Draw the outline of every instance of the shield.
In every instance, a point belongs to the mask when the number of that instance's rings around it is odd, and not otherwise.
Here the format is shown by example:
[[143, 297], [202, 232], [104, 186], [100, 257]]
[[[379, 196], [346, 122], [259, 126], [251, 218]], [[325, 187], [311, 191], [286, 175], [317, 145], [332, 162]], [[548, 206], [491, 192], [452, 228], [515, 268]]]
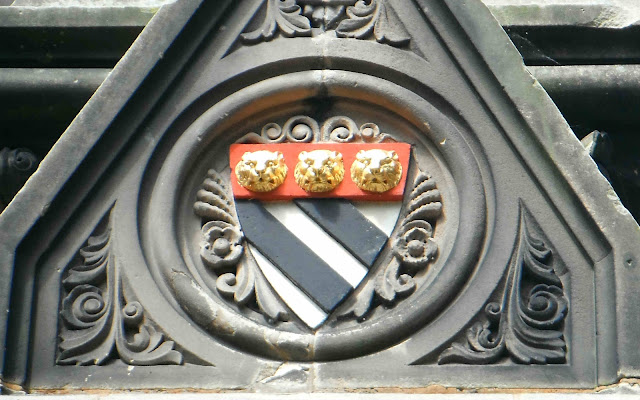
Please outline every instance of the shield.
[[400, 205], [396, 203], [377, 207], [372, 213], [367, 205], [342, 199], [306, 199], [287, 202], [269, 202], [242, 200], [236, 202], [238, 216], [253, 255], [259, 267], [273, 288], [294, 313], [311, 328], [319, 327], [333, 309], [365, 278], [391, 233], [399, 212]]
[[[408, 167], [410, 145], [399, 143], [369, 144], [365, 143], [314, 143], [296, 144], [236, 144], [230, 149], [231, 179], [238, 218], [251, 252], [262, 273], [281, 298], [296, 315], [311, 328], [319, 326], [336, 307], [363, 281], [395, 227], [400, 209], [406, 174], [401, 174], [392, 188], [376, 192], [359, 188], [350, 173], [358, 155], [380, 152], [396, 155], [397, 161], [387, 158], [391, 162]], [[271, 179], [278, 182], [277, 187], [267, 191], [262, 187], [246, 188], [241, 185], [243, 172], [258, 182]], [[342, 180], [334, 187], [320, 186], [336, 177]], [[378, 171], [385, 166], [379, 164], [367, 165], [368, 171]], [[278, 161], [282, 170], [279, 176], [275, 168]], [[326, 166], [336, 161], [337, 156], [340, 165]]]
[[[364, 294], [346, 308], [349, 315], [362, 317], [375, 295], [392, 302], [396, 294], [414, 289], [400, 270], [402, 264], [410, 265], [413, 257], [423, 264], [432, 257], [431, 224], [416, 225], [424, 213], [438, 214], [440, 210], [439, 194], [428, 177], [419, 178], [421, 189], [416, 192], [413, 187], [405, 189], [408, 175], [417, 175], [410, 170], [411, 145], [395, 141], [370, 122], [355, 130], [333, 125], [346, 118], [329, 120], [319, 134], [307, 117], [295, 117], [281, 130], [272, 124], [265, 125], [262, 135], [250, 133], [229, 148], [231, 199], [224, 183], [228, 181], [212, 170], [199, 193], [195, 212], [210, 221], [203, 226], [204, 239], [201, 254], [203, 261], [219, 274], [216, 286], [219, 292], [241, 305], [254, 302], [256, 308], [271, 324], [284, 319], [292, 311], [308, 328], [317, 329], [360, 285]], [[380, 253], [393, 247], [393, 255], [382, 269], [377, 267]], [[388, 284], [373, 286], [370, 271], [378, 269]], [[398, 225], [401, 210], [414, 211], [409, 219]], [[417, 247], [420, 257], [409, 254], [411, 246]], [[313, 135], [298, 135], [305, 126]], [[410, 193], [409, 200], [416, 196], [413, 203], [405, 201], [405, 192]], [[386, 246], [390, 238], [394, 239], [393, 246]]]

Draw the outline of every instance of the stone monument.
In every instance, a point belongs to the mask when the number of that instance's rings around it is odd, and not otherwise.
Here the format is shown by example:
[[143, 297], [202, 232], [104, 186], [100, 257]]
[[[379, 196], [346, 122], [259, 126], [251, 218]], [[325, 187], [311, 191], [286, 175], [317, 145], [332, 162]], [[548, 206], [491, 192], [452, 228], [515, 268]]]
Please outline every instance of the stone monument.
[[516, 49], [483, 4], [475, 0], [274, 0], [218, 1], [184, 0], [161, 9], [0, 217], [0, 309], [9, 310], [0, 321], [2, 383], [6, 391], [73, 393], [85, 389], [176, 389], [299, 392], [391, 390], [420, 392], [434, 386], [457, 388], [592, 388], [639, 375], [640, 308], [637, 297], [640, 229], [538, 83], [528, 74]]

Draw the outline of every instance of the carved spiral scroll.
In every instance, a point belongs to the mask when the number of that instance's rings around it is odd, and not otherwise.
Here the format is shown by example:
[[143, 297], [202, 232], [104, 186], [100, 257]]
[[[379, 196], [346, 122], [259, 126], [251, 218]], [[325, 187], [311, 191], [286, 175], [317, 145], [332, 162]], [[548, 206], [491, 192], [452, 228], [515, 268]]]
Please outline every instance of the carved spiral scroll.
[[564, 322], [568, 312], [568, 300], [564, 293], [562, 282], [555, 272], [554, 265], [560, 262], [545, 243], [546, 239], [542, 240], [533, 235], [530, 228], [532, 217], [521, 203], [520, 225], [517, 243], [510, 262], [504, 294], [500, 303], [490, 302], [485, 308], [486, 320], [476, 323], [468, 330], [465, 343], [455, 343], [441, 354], [438, 363], [488, 364], [497, 362], [508, 356], [517, 363], [532, 364], [566, 363], [566, 345], [563, 332]]
[[321, 128], [319, 122], [307, 116], [300, 115], [288, 119], [282, 127], [273, 121], [263, 126], [260, 134], [253, 132], [248, 133], [236, 142], [241, 143], [260, 143], [264, 144], [285, 142], [292, 143], [326, 142], [335, 143], [379, 143], [396, 141], [389, 134], [381, 132], [379, 126], [374, 123], [366, 123], [359, 127], [352, 119], [344, 116], [337, 116], [330, 118], [323, 122]]
[[313, 119], [307, 116], [296, 116], [289, 119], [283, 126], [283, 131], [286, 136], [288, 142], [297, 143], [307, 143], [317, 141], [319, 136], [319, 127], [317, 122]]
[[163, 334], [159, 332], [145, 320], [143, 306], [135, 301], [128, 302], [123, 289], [118, 265], [111, 253], [111, 243], [112, 226], [110, 213], [105, 217], [107, 226], [104, 232], [93, 234], [79, 253], [83, 259], [82, 263], [70, 269], [63, 283], [68, 292], [62, 301], [60, 314], [64, 324], [60, 332], [59, 352], [56, 363], [63, 365], [102, 365], [116, 355], [126, 364], [138, 365], [182, 364], [183, 355], [174, 349], [174, 341], [165, 341]]
[[340, 143], [347, 143], [355, 140], [359, 131], [357, 125], [351, 118], [345, 117], [333, 117], [325, 122], [322, 127], [322, 135], [323, 141], [328, 141]]

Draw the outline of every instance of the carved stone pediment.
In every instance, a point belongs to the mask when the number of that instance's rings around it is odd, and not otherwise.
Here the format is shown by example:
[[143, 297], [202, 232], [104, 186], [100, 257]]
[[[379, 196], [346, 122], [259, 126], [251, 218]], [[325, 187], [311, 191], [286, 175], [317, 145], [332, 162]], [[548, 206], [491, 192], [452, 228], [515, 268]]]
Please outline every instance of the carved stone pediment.
[[0, 338], [8, 343], [3, 353], [2, 383], [29, 391], [47, 390], [180, 388], [225, 390], [330, 391], [384, 387], [556, 387], [589, 388], [638, 374], [636, 295], [639, 229], [536, 81], [528, 74], [506, 35], [480, 1], [330, 0], [259, 0], [210, 2], [185, 0], [162, 9], [0, 218], [0, 307], [10, 311], [0, 322]]

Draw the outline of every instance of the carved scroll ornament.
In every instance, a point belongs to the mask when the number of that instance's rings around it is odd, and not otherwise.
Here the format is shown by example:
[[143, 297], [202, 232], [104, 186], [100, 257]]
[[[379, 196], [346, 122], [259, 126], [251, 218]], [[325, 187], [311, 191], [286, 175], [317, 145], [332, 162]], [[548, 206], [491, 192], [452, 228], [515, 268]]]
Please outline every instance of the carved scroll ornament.
[[317, 2], [306, 0], [267, 0], [265, 17], [258, 29], [242, 34], [245, 43], [252, 44], [272, 40], [278, 31], [285, 37], [291, 37], [312, 36], [312, 27], [318, 28], [324, 31], [335, 30], [336, 36], [340, 38], [371, 39], [394, 46], [403, 46], [409, 43], [410, 37], [407, 31], [384, 0], [338, 0], [326, 1], [319, 5]]
[[245, 254], [245, 245], [242, 232], [237, 219], [233, 211], [227, 188], [219, 174], [213, 170], [209, 170], [208, 175], [197, 195], [198, 199], [194, 205], [194, 212], [206, 222], [202, 228], [202, 239], [200, 255], [204, 263], [214, 272], [219, 274], [216, 283], [217, 290], [225, 297], [242, 306], [250, 306], [262, 314], [269, 323], [289, 320], [289, 314], [254, 262], [240, 262], [241, 257]]
[[433, 238], [433, 225], [442, 212], [441, 196], [433, 179], [425, 173], [420, 171], [414, 181], [414, 188], [411, 192], [409, 201], [406, 207], [406, 215], [399, 225], [399, 232], [393, 243], [393, 258], [387, 265], [376, 273], [357, 296], [357, 300], [338, 316], [342, 319], [354, 318], [362, 319], [380, 303], [390, 306], [415, 291], [417, 287], [415, 277], [416, 273], [424, 271], [437, 255], [438, 247]]
[[112, 227], [110, 211], [106, 218], [106, 228], [102, 231], [96, 230], [79, 253], [83, 262], [70, 268], [63, 282], [66, 294], [62, 301], [60, 315], [63, 323], [60, 329], [60, 339], [57, 363], [64, 365], [102, 365], [116, 357], [128, 365], [182, 364], [183, 360], [182, 354], [174, 349], [174, 342], [165, 340], [163, 334], [155, 329], [145, 318], [143, 305], [136, 301], [128, 301], [124, 292], [120, 268], [112, 254]]
[[454, 363], [473, 364], [486, 364], [495, 363], [508, 357], [518, 363], [529, 364], [566, 363], [566, 344], [564, 336], [564, 324], [568, 311], [568, 300], [564, 292], [562, 283], [555, 270], [555, 257], [544, 240], [533, 234], [531, 229], [532, 219], [525, 207], [521, 205], [519, 234], [508, 270], [504, 292], [501, 301], [488, 303], [485, 307], [486, 319], [472, 325], [466, 336], [466, 343], [455, 343], [441, 354], [438, 360], [440, 364]]

